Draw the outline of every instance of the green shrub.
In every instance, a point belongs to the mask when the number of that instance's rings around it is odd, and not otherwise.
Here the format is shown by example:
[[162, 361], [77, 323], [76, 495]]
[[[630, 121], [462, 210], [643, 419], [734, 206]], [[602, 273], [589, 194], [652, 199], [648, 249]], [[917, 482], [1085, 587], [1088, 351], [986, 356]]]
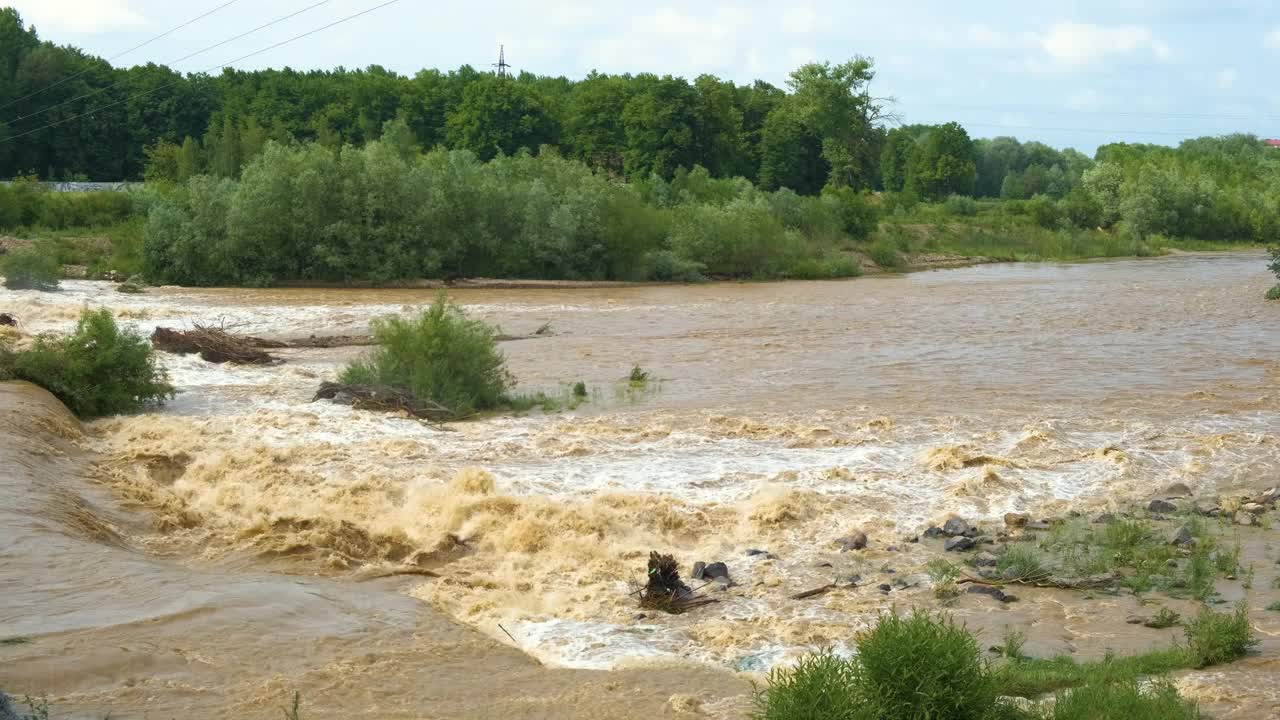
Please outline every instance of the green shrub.
[[1171, 681], [1162, 680], [1142, 686], [1135, 679], [1117, 683], [1099, 683], [1057, 693], [1052, 710], [1044, 715], [1047, 720], [1198, 720], [1201, 716], [1195, 703], [1181, 697]]
[[1201, 668], [1232, 661], [1242, 657], [1259, 642], [1250, 625], [1246, 606], [1242, 603], [1234, 612], [1217, 613], [1205, 606], [1185, 628], [1187, 654], [1193, 667]]
[[837, 255], [820, 258], [812, 258], [801, 260], [794, 264], [787, 274], [789, 278], [804, 280], [830, 279], [856, 277], [860, 275], [862, 271], [860, 266], [852, 257]]
[[757, 688], [754, 698], [756, 720], [875, 720], [877, 716], [865, 703], [859, 693], [861, 682], [855, 662], [841, 658], [827, 650], [804, 657], [793, 669], [776, 669], [770, 673], [767, 686], [763, 689]]
[[900, 271], [905, 265], [896, 245], [890, 239], [883, 237], [871, 245], [867, 253], [873, 261], [883, 269], [891, 271]]
[[997, 704], [998, 693], [994, 679], [981, 657], [976, 640], [967, 630], [948, 617], [916, 611], [905, 617], [894, 614], [883, 616], [872, 630], [859, 639], [857, 660], [863, 695], [881, 718], [985, 718]]
[[943, 204], [944, 211], [949, 215], [957, 217], [972, 217], [978, 215], [978, 203], [972, 198], [967, 196], [952, 194], [946, 198]]
[[667, 249], [646, 254], [644, 261], [647, 270], [644, 275], [644, 279], [662, 282], [698, 282], [707, 280], [703, 274], [705, 266], [700, 263], [682, 259]]
[[341, 382], [352, 384], [376, 384], [403, 387], [419, 399], [435, 401], [459, 416], [503, 405], [514, 380], [505, 367], [505, 357], [496, 347], [495, 330], [480, 320], [467, 318], [459, 307], [449, 302], [442, 292], [430, 307], [411, 320], [393, 316], [374, 320], [371, 330], [378, 346], [370, 357], [352, 362], [342, 373]]
[[1280, 285], [1277, 285], [1268, 290], [1264, 298], [1270, 301], [1280, 300]]
[[864, 240], [870, 237], [879, 224], [879, 213], [875, 205], [871, 203], [866, 195], [847, 187], [824, 190], [824, 199], [835, 203], [841, 231], [853, 240]]
[[1056, 229], [1061, 222], [1062, 216], [1059, 207], [1053, 199], [1045, 195], [1038, 195], [1025, 202], [1026, 212], [1037, 225], [1047, 229]]
[[82, 313], [74, 333], [66, 337], [48, 335], [38, 336], [32, 348], [12, 354], [9, 360], [13, 377], [31, 382], [47, 389], [80, 417], [95, 417], [135, 412], [146, 406], [173, 396], [173, 390], [164, 371], [156, 362], [153, 349], [148, 342], [134, 331], [120, 329], [108, 309], [86, 310]]
[[60, 265], [53, 256], [34, 248], [30, 248], [9, 253], [0, 258], [0, 269], [5, 277], [5, 288], [12, 290], [32, 289], [43, 291], [50, 291], [58, 288], [61, 271]]
[[767, 687], [756, 693], [756, 720], [863, 720], [922, 720], [944, 718], [959, 720], [1003, 717], [995, 677], [981, 657], [976, 640], [967, 630], [947, 617], [917, 610], [909, 616], [883, 615], [873, 628], [857, 639], [857, 655], [845, 660], [826, 652], [808, 658], [792, 671], [774, 671]]

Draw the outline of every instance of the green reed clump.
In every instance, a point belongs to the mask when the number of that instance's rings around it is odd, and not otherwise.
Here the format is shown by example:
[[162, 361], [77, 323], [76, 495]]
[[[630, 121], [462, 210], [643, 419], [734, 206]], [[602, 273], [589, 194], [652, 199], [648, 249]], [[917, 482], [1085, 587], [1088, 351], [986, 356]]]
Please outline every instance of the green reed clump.
[[1191, 621], [1187, 624], [1185, 630], [1187, 644], [1186, 651], [1192, 667], [1201, 668], [1233, 661], [1242, 657], [1259, 643], [1249, 622], [1247, 608], [1242, 602], [1234, 612], [1218, 613], [1206, 607]]
[[1196, 703], [1180, 696], [1175, 685], [1166, 679], [1143, 685], [1135, 680], [1091, 685], [1057, 693], [1051, 709], [1042, 711], [1042, 720], [1197, 720], [1201, 717]]

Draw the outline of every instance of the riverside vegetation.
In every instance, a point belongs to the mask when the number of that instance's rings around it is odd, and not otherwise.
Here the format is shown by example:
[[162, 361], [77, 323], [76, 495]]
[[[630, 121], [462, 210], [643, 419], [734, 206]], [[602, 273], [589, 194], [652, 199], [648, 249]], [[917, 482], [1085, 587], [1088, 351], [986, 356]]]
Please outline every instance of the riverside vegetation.
[[[1248, 134], [1189, 140], [1176, 147], [1120, 143], [1101, 146], [1094, 157], [1007, 137], [973, 140], [959, 123], [899, 126], [890, 103], [870, 94], [876, 68], [870, 57], [801, 66], [782, 89], [760, 81], [740, 86], [717, 78], [591, 74], [581, 80], [527, 74], [504, 78], [465, 66], [449, 73], [426, 69], [410, 79], [377, 66], [328, 72], [260, 71], [184, 76], [164, 66], [117, 68], [77, 50], [43, 42], [14, 9], [0, 10], [7, 63], [0, 64], [0, 96], [13, 96], [16, 115], [44, 121], [39, 111], [63, 101], [74, 111], [109, 106], [55, 125], [0, 124], [0, 139], [23, 134], [22, 142], [0, 142], [0, 176], [25, 180], [0, 190], [0, 229], [40, 238], [39, 251], [98, 272], [190, 285], [393, 281], [460, 277], [684, 281], [708, 278], [825, 278], [857, 275], [865, 257], [887, 271], [906, 269], [917, 255], [940, 254], [1007, 260], [1065, 259], [1156, 254], [1169, 247], [1206, 248], [1225, 243], [1268, 244], [1280, 236], [1280, 153]], [[146, 180], [144, 190], [73, 197], [44, 192], [30, 180], [42, 177]], [[34, 68], [53, 66], [73, 75], [56, 87], [44, 88]], [[108, 237], [106, 245], [76, 242], [86, 236]]]
[[1208, 667], [1241, 658], [1257, 643], [1244, 608], [1221, 613], [1205, 608], [1185, 629], [1185, 645], [1129, 657], [1108, 657], [1100, 661], [1080, 664], [1069, 658], [1038, 660], [1020, 657], [1016, 637], [1005, 641], [1014, 648], [999, 665], [983, 660], [975, 636], [946, 615], [916, 610], [911, 615], [886, 614], [868, 631], [855, 639], [857, 653], [845, 658], [826, 650], [805, 658], [794, 668], [774, 671], [755, 697], [755, 720], [923, 720], [930, 718], [1033, 720], [1191, 720], [1201, 717], [1194, 703], [1183, 698], [1165, 676], [1176, 669]]
[[96, 417], [135, 412], [171, 397], [174, 392], [163, 369], [158, 365], [151, 345], [133, 330], [119, 328], [108, 309], [86, 310], [82, 313], [73, 333], [67, 336], [41, 335], [29, 348], [14, 350], [0, 342], [0, 380], [26, 380], [47, 389], [79, 417]]

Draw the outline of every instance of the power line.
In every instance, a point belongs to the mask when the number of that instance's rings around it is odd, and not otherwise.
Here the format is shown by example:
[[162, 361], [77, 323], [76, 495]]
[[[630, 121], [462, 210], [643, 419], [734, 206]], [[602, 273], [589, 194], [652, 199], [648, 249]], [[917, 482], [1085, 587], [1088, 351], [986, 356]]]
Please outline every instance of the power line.
[[1110, 130], [1106, 129], [1051, 127], [992, 123], [976, 123], [957, 121], [961, 126], [1019, 130], [1033, 130], [1038, 131], [1114, 135], [1149, 135], [1188, 138], [1201, 136], [1204, 132], [1186, 132], [1139, 130]]
[[[287, 15], [220, 42], [164, 64], [173, 65], [187, 60], [250, 35], [264, 29], [285, 21], [330, 2], [330, 0], [320, 0], [320, 1]], [[41, 115], [81, 100], [99, 95], [124, 84], [124, 79], [111, 85], [100, 88], [63, 102], [26, 115], [15, 118], [9, 123], [15, 123]]]
[[[235, 59], [206, 68], [199, 72], [210, 72], [216, 69], [228, 66], [310, 36], [396, 3], [401, 0], [388, 0], [380, 4], [312, 30]], [[183, 80], [176, 80], [79, 114], [6, 138], [0, 138], [0, 144], [21, 138], [95, 113], [151, 94], [178, 84]]]
[[[112, 61], [166, 37], [241, 0], [230, 0], [209, 11], [127, 50], [105, 59], [108, 63]], [[23, 101], [85, 74], [91, 70], [93, 66], [89, 66], [73, 74], [25, 96], [12, 100], [0, 106], [0, 109], [4, 109], [12, 105]]]
[[990, 106], [921, 102], [903, 102], [904, 106], [917, 106], [993, 112], [1059, 114], [1068, 113], [1109, 116], [1143, 117], [1194, 120], [1251, 121], [1280, 121], [1280, 116], [1255, 115], [1257, 116], [1192, 113], [1177, 113], [1146, 111], [1120, 111], [1059, 108], [1061, 109], [1005, 106]]

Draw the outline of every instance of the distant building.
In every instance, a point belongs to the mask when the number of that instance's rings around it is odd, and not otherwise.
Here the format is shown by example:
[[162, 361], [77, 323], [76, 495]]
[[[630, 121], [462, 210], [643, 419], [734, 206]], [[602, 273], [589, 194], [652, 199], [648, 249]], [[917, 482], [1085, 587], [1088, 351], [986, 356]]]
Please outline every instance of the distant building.
[[1267, 139], [1263, 141], [1269, 146], [1276, 148], [1280, 148], [1280, 139]]

